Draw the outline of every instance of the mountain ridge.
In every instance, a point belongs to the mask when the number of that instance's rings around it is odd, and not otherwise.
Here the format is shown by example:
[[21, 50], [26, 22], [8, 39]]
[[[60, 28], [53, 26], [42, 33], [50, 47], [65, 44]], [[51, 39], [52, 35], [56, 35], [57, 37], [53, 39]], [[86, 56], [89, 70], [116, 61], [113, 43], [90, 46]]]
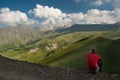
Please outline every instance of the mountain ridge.
[[82, 31], [105, 31], [118, 28], [120, 27], [120, 24], [76, 24], [74, 25], [73, 25], [69, 27], [61, 29], [55, 30], [58, 32], [68, 31], [69, 32]]

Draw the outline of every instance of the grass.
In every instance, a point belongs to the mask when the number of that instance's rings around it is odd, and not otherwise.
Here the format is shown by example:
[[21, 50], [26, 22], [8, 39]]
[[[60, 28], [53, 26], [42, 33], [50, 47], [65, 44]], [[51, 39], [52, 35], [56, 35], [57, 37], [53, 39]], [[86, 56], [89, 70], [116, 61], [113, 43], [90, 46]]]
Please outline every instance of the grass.
[[116, 40], [114, 39], [119, 39], [120, 37], [119, 29], [115, 29], [107, 31], [102, 35], [102, 36], [106, 38], [112, 39]]
[[97, 54], [101, 55], [103, 59], [103, 68], [104, 72], [111, 72], [109, 73], [116, 72], [120, 72], [120, 67], [119, 69], [120, 65], [119, 63], [120, 61], [119, 56], [120, 56], [119, 52], [120, 44], [117, 44], [117, 47], [116, 44], [116, 43], [120, 43], [120, 41], [118, 41], [107, 39], [100, 37], [92, 37], [94, 38], [90, 38], [86, 40], [80, 42], [76, 44], [71, 45], [69, 48], [67, 48], [64, 50], [54, 54], [48, 57], [47, 58], [40, 61], [42, 64], [51, 65], [49, 66], [54, 66], [67, 67], [79, 69], [80, 68], [86, 68], [86, 54], [90, 51], [88, 50], [92, 47], [95, 47], [96, 48], [98, 53]]

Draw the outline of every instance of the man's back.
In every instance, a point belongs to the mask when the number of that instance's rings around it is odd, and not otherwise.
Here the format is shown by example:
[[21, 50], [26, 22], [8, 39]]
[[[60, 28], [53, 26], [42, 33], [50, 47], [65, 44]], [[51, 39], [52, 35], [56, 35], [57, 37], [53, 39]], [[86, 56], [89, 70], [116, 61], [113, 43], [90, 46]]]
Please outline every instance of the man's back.
[[87, 55], [87, 66], [89, 70], [96, 70], [98, 67], [98, 60], [101, 60], [101, 57], [95, 54], [91, 53], [90, 53], [88, 54]]

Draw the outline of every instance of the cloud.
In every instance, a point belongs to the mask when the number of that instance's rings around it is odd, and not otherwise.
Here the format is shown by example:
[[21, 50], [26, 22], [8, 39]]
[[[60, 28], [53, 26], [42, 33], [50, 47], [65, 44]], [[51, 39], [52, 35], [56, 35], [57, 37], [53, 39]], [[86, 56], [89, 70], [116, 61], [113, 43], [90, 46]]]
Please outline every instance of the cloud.
[[29, 11], [29, 13], [33, 14], [36, 18], [42, 19], [42, 21], [39, 21], [39, 24], [47, 29], [55, 29], [63, 27], [68, 27], [69, 25], [78, 24], [113, 24], [117, 22], [120, 22], [120, 9], [116, 9], [112, 11], [103, 10], [93, 9], [89, 10], [85, 13], [80, 12], [78, 13], [69, 13], [71, 14], [64, 13], [59, 9], [53, 7], [43, 6], [38, 4], [37, 3], [36, 8], [33, 8], [35, 9]]
[[[114, 16], [113, 18], [114, 13], [115, 15], [114, 11], [109, 11], [103, 10], [101, 11], [97, 9], [90, 9], [92, 10], [88, 10], [87, 14], [86, 12], [85, 20], [87, 24], [114, 24], [116, 21]], [[112, 13], [113, 15], [111, 15]]]
[[8, 8], [2, 8], [0, 11], [0, 23], [5, 23], [3, 24], [11, 25], [20, 24], [28, 21], [28, 18], [26, 14], [19, 11], [10, 11], [10, 9]]
[[100, 6], [104, 3], [100, 0], [98, 0], [93, 2], [92, 1], [91, 5], [95, 5], [96, 7], [99, 6]]
[[56, 28], [58, 28], [58, 26], [61, 27], [65, 25], [68, 25], [69, 24], [71, 20], [65, 16], [68, 16], [66, 15], [68, 14], [64, 13], [59, 9], [53, 7], [43, 6], [38, 4], [37, 4], [35, 9], [34, 7], [34, 9], [29, 11], [28, 13], [31, 14], [35, 14], [33, 15], [37, 18], [44, 19], [42, 20], [44, 21], [40, 22], [41, 26], [48, 26]]
[[61, 10], [53, 7], [43, 6], [38, 4], [37, 4], [35, 9], [34, 7], [34, 9], [29, 11], [29, 13], [32, 13], [36, 16], [34, 17], [45, 18], [56, 18], [57, 20], [57, 18], [65, 16], [64, 12], [63, 14]]
[[120, 0], [110, 0], [115, 9], [116, 9], [120, 8]]
[[96, 1], [90, 0], [90, 4], [96, 6], [96, 7], [99, 6], [106, 4], [110, 4], [111, 5], [116, 9], [120, 8], [120, 0], [94, 0]]
[[51, 30], [56, 29], [64, 27], [69, 27], [70, 25], [77, 24], [113, 24], [119, 22], [120, 22], [120, 9], [118, 8], [117, 8], [112, 11], [105, 10], [91, 9], [89, 10], [85, 13], [80, 12], [78, 13], [72, 13], [66, 14], [68, 13], [63, 13], [60, 9], [52, 7], [44, 6], [37, 4], [36, 7], [28, 12], [30, 14], [34, 17], [30, 19], [27, 15], [28, 14], [18, 11], [12, 11], [8, 8], [4, 8], [0, 9], [0, 23], [7, 25], [15, 26], [20, 24], [31, 25], [33, 26], [44, 27], [46, 30], [53, 29]]
[[18, 11], [12, 11], [8, 8], [1, 8], [0, 11], [0, 23], [5, 25], [8, 26], [16, 26], [20, 24], [27, 24], [28, 25], [29, 24], [30, 25], [35, 23], [36, 21], [28, 18], [26, 14], [27, 13], [25, 13]]
[[78, 3], [82, 1], [80, 0], [74, 0], [74, 2]]
[[83, 14], [84, 13], [79, 13], [69, 14], [70, 19], [71, 19], [73, 24], [113, 24], [117, 22], [120, 22], [120, 9], [117, 9], [113, 11], [102, 10], [94, 9], [90, 9], [92, 10], [88, 10], [87, 13]]
[[117, 22], [120, 22], [120, 9], [113, 10], [113, 11], [102, 10], [94, 9], [90, 9], [92, 10], [88, 10], [87, 13], [84, 14], [80, 12], [81, 13], [78, 13], [68, 14], [70, 21], [71, 19], [72, 24], [113, 24]]

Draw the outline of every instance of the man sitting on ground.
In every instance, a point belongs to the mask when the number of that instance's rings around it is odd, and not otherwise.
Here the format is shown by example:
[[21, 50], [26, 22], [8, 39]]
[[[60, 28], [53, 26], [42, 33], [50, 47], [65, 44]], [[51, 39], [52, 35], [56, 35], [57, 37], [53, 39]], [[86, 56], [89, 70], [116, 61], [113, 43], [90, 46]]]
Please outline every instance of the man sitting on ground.
[[91, 52], [87, 54], [87, 66], [89, 70], [90, 73], [96, 73], [97, 71], [97, 73], [101, 72], [102, 66], [102, 57], [98, 55], [95, 53], [95, 49], [93, 48], [89, 51]]

